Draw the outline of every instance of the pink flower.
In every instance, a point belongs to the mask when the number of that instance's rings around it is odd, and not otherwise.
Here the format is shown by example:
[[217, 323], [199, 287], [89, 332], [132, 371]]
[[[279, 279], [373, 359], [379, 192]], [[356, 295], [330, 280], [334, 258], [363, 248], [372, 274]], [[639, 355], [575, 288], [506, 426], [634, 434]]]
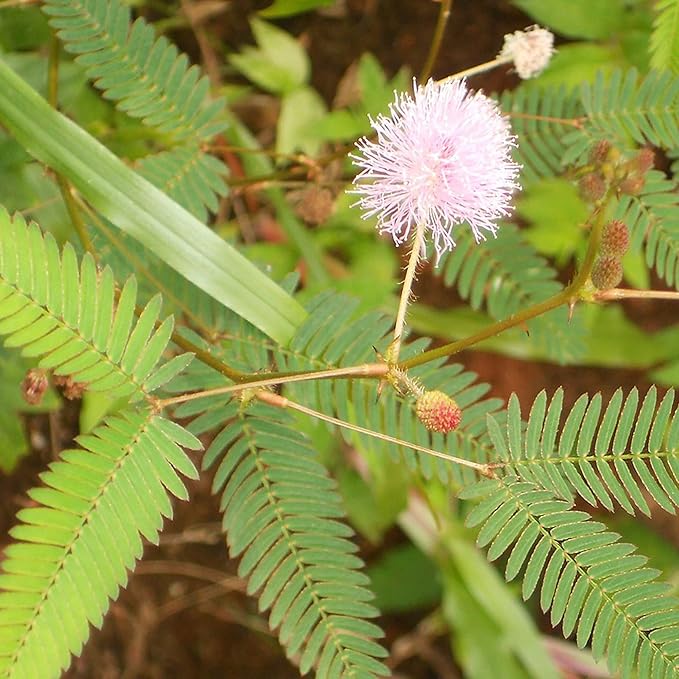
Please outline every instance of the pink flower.
[[357, 204], [364, 210], [364, 218], [376, 216], [378, 231], [390, 233], [397, 246], [406, 241], [416, 224], [423, 224], [432, 235], [437, 256], [454, 247], [453, 227], [465, 222], [470, 226], [477, 241], [486, 238], [486, 232], [496, 234], [498, 218], [509, 215], [511, 194], [518, 188], [516, 180], [520, 167], [511, 160], [510, 153], [516, 142], [507, 123], [493, 101], [480, 93], [471, 93], [463, 80], [436, 83], [430, 80], [425, 86], [415, 86], [414, 98], [407, 93], [397, 94], [388, 117], [381, 115], [371, 123], [377, 134], [377, 142], [364, 138], [356, 142], [361, 155], [351, 155], [355, 164], [362, 170], [355, 179], [353, 192], [361, 196]]

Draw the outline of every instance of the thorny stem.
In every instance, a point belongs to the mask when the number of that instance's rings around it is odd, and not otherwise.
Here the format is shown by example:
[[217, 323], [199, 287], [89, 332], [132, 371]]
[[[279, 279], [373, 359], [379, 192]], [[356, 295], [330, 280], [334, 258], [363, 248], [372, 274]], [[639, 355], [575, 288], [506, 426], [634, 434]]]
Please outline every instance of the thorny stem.
[[426, 352], [398, 364], [398, 369], [405, 370], [421, 365], [437, 358], [453, 355], [488, 338], [496, 335], [510, 328], [514, 327], [564, 304], [572, 304], [578, 299], [581, 289], [586, 282], [590, 274], [599, 249], [601, 234], [605, 220], [606, 208], [615, 193], [610, 189], [595, 211], [593, 223], [588, 244], [588, 248], [581, 267], [573, 281], [562, 291], [551, 297], [503, 320], [492, 324], [474, 335]]
[[391, 364], [397, 363], [401, 345], [403, 332], [405, 324], [405, 317], [412, 290], [416, 270], [424, 243], [424, 238], [425, 224], [423, 222], [417, 225], [415, 234], [413, 239], [412, 248], [410, 255], [402, 288], [394, 330], [394, 338], [387, 354], [387, 362]]
[[436, 24], [429, 51], [424, 65], [420, 74], [420, 82], [426, 82], [430, 76], [439, 53], [445, 31], [451, 12], [453, 0], [441, 0], [441, 4]]
[[[75, 230], [84, 249], [96, 258], [96, 253], [92, 243], [85, 223], [75, 202], [70, 185], [66, 178], [59, 173], [55, 173], [60, 192]], [[53, 108], [58, 109], [58, 83], [59, 61], [59, 42], [53, 34], [50, 38], [48, 60], [48, 101]]]
[[255, 397], [259, 400], [272, 406], [284, 409], [289, 408], [337, 426], [394, 444], [403, 446], [464, 466], [474, 469], [482, 475], [490, 478], [494, 477], [493, 469], [497, 468], [499, 464], [483, 464], [456, 457], [381, 433], [355, 425], [349, 423], [304, 406], [272, 392], [261, 390], [256, 392]]

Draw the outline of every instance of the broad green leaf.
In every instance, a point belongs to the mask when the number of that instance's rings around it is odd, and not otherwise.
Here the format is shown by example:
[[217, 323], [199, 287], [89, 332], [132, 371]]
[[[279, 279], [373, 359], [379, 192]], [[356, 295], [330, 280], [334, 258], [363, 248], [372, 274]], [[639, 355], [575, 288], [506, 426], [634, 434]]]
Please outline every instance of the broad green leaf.
[[514, 4], [528, 14], [539, 23], [567, 37], [595, 39], [609, 37], [618, 31], [622, 24], [625, 11], [624, 3], [617, 0], [548, 0], [512, 0]]
[[325, 116], [326, 108], [321, 96], [313, 89], [309, 87], [301, 87], [283, 96], [277, 127], [276, 151], [281, 154], [288, 154], [298, 151], [302, 151], [308, 155], [314, 156], [318, 153], [320, 145], [320, 138], [315, 134], [314, 125]]
[[0, 60], [0, 120], [33, 156], [70, 180], [74, 186], [102, 215], [150, 249], [169, 265], [207, 293], [252, 323], [278, 342], [286, 343], [306, 314], [293, 299], [233, 248], [163, 193], [123, 164], [115, 155], [71, 121], [51, 108], [46, 102]]
[[519, 197], [517, 213], [532, 224], [526, 232], [526, 236], [541, 253], [554, 257], [563, 264], [573, 255], [576, 246], [583, 241], [582, 226], [588, 215], [586, 206], [578, 196], [577, 191], [573, 184], [563, 179], [547, 179], [532, 185], [529, 191]]
[[259, 47], [246, 46], [237, 54], [230, 55], [229, 60], [240, 72], [260, 87], [268, 91], [279, 94], [289, 93], [307, 82], [310, 74], [310, 61], [304, 49], [296, 39], [282, 29], [254, 17], [250, 23]]
[[441, 585], [438, 571], [432, 560], [411, 543], [391, 549], [366, 570], [371, 582], [371, 588], [376, 597], [374, 604], [384, 613], [408, 611], [434, 605], [441, 600]]
[[469, 593], [471, 599], [496, 626], [497, 633], [503, 640], [503, 646], [511, 651], [514, 658], [520, 661], [526, 676], [542, 679], [556, 679], [559, 675], [530, 616], [518, 599], [494, 568], [486, 562], [483, 556], [463, 534], [457, 535], [449, 534], [444, 537], [446, 548], [452, 559], [452, 568], [458, 572], [461, 581]]

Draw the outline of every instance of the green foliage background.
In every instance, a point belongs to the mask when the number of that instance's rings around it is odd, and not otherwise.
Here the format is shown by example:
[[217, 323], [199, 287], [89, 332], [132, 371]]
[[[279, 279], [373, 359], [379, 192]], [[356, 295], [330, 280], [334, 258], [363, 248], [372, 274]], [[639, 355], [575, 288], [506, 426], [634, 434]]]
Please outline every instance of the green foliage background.
[[[644, 540], [648, 557], [635, 553], [640, 524], [604, 512], [675, 512], [679, 502], [679, 418], [672, 387], [679, 383], [679, 329], [673, 321], [654, 331], [639, 326], [613, 305], [580, 305], [573, 317], [560, 308], [484, 343], [484, 351], [559, 365], [638, 369], [642, 380], [655, 383], [641, 400], [636, 389], [611, 396], [540, 393], [532, 404], [489, 397], [490, 387], [462, 365], [440, 359], [410, 371], [423, 385], [452, 395], [465, 413], [462, 427], [446, 437], [425, 431], [413, 414], [412, 401], [387, 390], [377, 402], [375, 380], [311, 380], [284, 386], [285, 397], [343, 421], [477, 462], [503, 462], [496, 479], [479, 481], [475, 472], [410, 449], [259, 404], [246, 409], [229, 394], [188, 402], [161, 416], [157, 399], [233, 383], [222, 364], [249, 374], [325, 370], [368, 363], [388, 347], [399, 278], [397, 252], [375, 235], [342, 191], [332, 193], [333, 210], [316, 229], [304, 223], [285, 184], [266, 183], [261, 193], [286, 242], [241, 243], [238, 224], [220, 210], [237, 181], [216, 149], [226, 143], [237, 149], [245, 180], [298, 172], [300, 154], [320, 165], [330, 150], [370, 132], [369, 116], [386, 113], [394, 91], [409, 88], [408, 64], [391, 78], [367, 52], [355, 64], [356, 97], [347, 106], [331, 107], [311, 85], [314, 65], [300, 41], [270, 21], [332, 6], [329, 0], [277, 0], [250, 21], [255, 44], [230, 51], [224, 79], [249, 83], [212, 92], [210, 81], [163, 34], [120, 2], [48, 0], [38, 8], [0, 8], [0, 267], [1, 374], [0, 467], [9, 474], [28, 448], [15, 416], [24, 361], [88, 385], [77, 447], [63, 451], [29, 494], [33, 505], [19, 511], [0, 577], [0, 674], [9, 677], [51, 677], [68, 667], [128, 580], [146, 542], [155, 543], [176, 499], [189, 499], [183, 479], [199, 477], [191, 451], [205, 447], [200, 466], [212, 474], [229, 552], [292, 663], [321, 677], [370, 677], [387, 675], [378, 610], [416, 612], [449, 640], [453, 656], [465, 677], [488, 677], [500, 665], [509, 677], [558, 677], [559, 671], [533, 613], [540, 608], [580, 650], [579, 663], [593, 667], [606, 656], [609, 671], [624, 676], [679, 676], [679, 609], [675, 595], [676, 568], [663, 538]], [[564, 275], [584, 252], [587, 207], [573, 187], [573, 168], [586, 164], [591, 145], [604, 138], [628, 156], [650, 144], [668, 161], [650, 173], [639, 195], [616, 197], [609, 214], [629, 224], [633, 245], [624, 262], [626, 284], [639, 289], [661, 284], [676, 291], [679, 280], [679, 200], [675, 183], [679, 142], [679, 2], [515, 0], [514, 4], [565, 41], [543, 75], [497, 97], [519, 138], [517, 158], [523, 167], [516, 222], [502, 225], [498, 238], [478, 247], [464, 229], [435, 274], [463, 303], [443, 310], [417, 301], [410, 310], [410, 326], [421, 337], [404, 346], [403, 359], [419, 355], [435, 339], [457, 340], [563, 290]], [[238, 101], [261, 89], [280, 105], [269, 155], [234, 112]], [[406, 538], [365, 568], [352, 538], [354, 530], [377, 546], [397, 523]], [[58, 103], [61, 115], [44, 99], [50, 37], [59, 39]], [[79, 242], [57, 184], [45, 166], [70, 181], [87, 237]], [[350, 178], [351, 166], [341, 152], [331, 175], [329, 185]], [[289, 273], [300, 259], [306, 264], [303, 285]], [[56, 411], [60, 399], [51, 391], [40, 408]], [[595, 516], [574, 507], [589, 503]]]

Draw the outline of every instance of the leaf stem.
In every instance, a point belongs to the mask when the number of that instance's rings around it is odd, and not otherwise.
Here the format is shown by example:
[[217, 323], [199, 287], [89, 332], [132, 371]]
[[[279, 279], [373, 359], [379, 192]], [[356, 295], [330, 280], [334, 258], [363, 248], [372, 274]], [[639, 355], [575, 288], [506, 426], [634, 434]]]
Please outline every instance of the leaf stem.
[[474, 469], [484, 476], [494, 478], [493, 469], [497, 468], [498, 464], [483, 464], [450, 455], [381, 433], [352, 424], [304, 406], [272, 392], [260, 390], [255, 395], [257, 399], [272, 406], [284, 409], [289, 408], [337, 426], [346, 429], [391, 443], [409, 448], [447, 461]]
[[496, 58], [450, 75], [443, 79], [438, 81], [439, 85], [463, 78], [479, 74], [493, 69], [503, 64], [511, 63], [512, 59], [511, 57], [496, 57]]
[[610, 290], [596, 291], [593, 295], [594, 300], [599, 301], [604, 301], [626, 299], [662, 299], [675, 300], [679, 301], [679, 291], [662, 291], [625, 289], [615, 288]]
[[155, 403], [159, 409], [173, 405], [203, 398], [237, 392], [247, 389], [259, 389], [280, 384], [336, 378], [383, 378], [389, 371], [389, 367], [384, 363], [367, 364], [312, 372], [281, 374], [273, 373], [269, 376], [256, 375], [250, 376], [243, 374], [236, 384], [159, 400]]

